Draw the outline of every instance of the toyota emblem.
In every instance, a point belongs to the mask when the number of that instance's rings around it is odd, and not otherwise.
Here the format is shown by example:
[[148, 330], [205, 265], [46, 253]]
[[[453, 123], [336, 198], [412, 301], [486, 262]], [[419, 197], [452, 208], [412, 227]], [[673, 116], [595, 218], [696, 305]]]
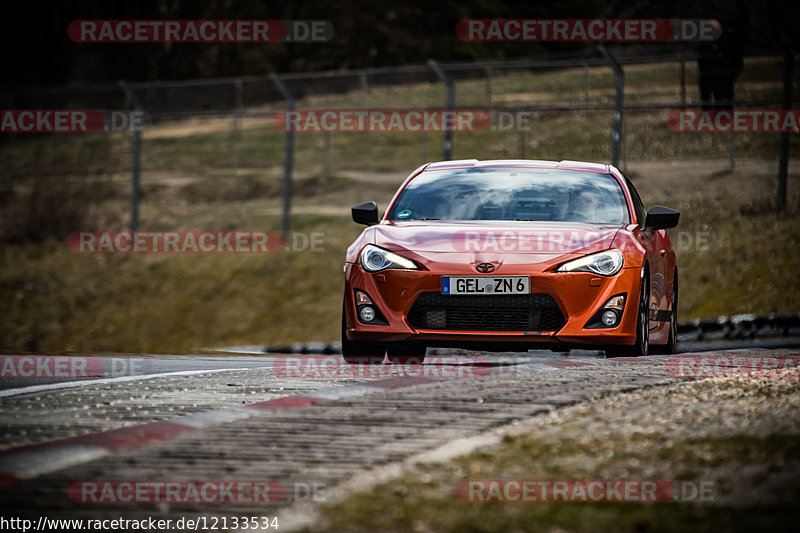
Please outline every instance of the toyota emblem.
[[476, 265], [476, 268], [477, 272], [482, 273], [490, 273], [494, 271], [495, 270], [495, 266], [491, 263], [484, 262]]

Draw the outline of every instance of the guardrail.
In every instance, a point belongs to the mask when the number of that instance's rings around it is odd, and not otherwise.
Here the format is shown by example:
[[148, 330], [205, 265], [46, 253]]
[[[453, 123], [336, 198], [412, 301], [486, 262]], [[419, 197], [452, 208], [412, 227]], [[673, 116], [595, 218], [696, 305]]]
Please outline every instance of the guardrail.
[[773, 314], [762, 316], [758, 316], [750, 314], [740, 314], [729, 316], [721, 316], [714, 319], [695, 320], [678, 324], [678, 331], [680, 340], [742, 339], [760, 337], [787, 336], [800, 335], [800, 314]]
[[[759, 316], [751, 314], [741, 314], [729, 316], [722, 316], [712, 319], [696, 319], [692, 321], [678, 323], [679, 341], [726, 340], [738, 340], [772, 337], [795, 337], [800, 336], [800, 313], [797, 314], [774, 314]], [[341, 342], [307, 342], [288, 345], [263, 346], [263, 353], [292, 354], [321, 354], [325, 355], [341, 353]]]

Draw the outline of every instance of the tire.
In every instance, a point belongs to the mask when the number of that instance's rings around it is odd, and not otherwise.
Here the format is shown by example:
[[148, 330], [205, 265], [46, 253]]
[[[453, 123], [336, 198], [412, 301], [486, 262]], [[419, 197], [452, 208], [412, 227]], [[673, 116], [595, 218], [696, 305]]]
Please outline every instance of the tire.
[[382, 364], [386, 350], [386, 345], [382, 343], [349, 340], [346, 335], [346, 323], [344, 303], [343, 302], [342, 317], [342, 354], [343, 358], [348, 364], [357, 365], [375, 365]]
[[677, 320], [678, 298], [678, 283], [677, 270], [674, 275], [672, 302], [672, 310], [670, 314], [670, 325], [667, 344], [663, 345], [654, 345], [650, 348], [652, 353], [665, 354], [673, 354], [677, 352], [677, 346], [678, 342], [677, 335]]
[[424, 362], [427, 350], [425, 345], [417, 344], [394, 343], [390, 343], [387, 348], [387, 357], [392, 364], [398, 364], [402, 365], [409, 364], [421, 364]]
[[626, 345], [610, 347], [605, 350], [606, 357], [637, 357], [648, 356], [649, 350], [649, 272], [646, 272], [641, 285], [637, 313], [637, 321], [636, 328], [637, 334], [635, 343], [631, 346]]

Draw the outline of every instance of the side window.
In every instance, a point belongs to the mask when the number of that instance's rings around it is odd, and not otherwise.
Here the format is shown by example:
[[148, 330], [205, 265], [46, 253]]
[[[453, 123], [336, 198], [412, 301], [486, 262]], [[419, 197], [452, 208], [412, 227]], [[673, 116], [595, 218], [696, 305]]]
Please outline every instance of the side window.
[[626, 183], [630, 192], [633, 201], [634, 209], [636, 213], [636, 217], [640, 226], [643, 227], [645, 222], [646, 212], [642, 201], [637, 191], [631, 182], [626, 177], [625, 179]]

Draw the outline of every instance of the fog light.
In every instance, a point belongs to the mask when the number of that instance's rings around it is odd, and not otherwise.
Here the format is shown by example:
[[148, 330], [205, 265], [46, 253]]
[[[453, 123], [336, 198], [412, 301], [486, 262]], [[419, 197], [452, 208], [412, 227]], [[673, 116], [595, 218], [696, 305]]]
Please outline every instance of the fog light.
[[610, 310], [603, 312], [601, 319], [603, 324], [606, 326], [612, 326], [616, 324], [617, 320], [617, 314], [613, 311]]
[[362, 322], [370, 322], [374, 319], [376, 315], [375, 311], [372, 307], [366, 306], [359, 309], [359, 317]]

